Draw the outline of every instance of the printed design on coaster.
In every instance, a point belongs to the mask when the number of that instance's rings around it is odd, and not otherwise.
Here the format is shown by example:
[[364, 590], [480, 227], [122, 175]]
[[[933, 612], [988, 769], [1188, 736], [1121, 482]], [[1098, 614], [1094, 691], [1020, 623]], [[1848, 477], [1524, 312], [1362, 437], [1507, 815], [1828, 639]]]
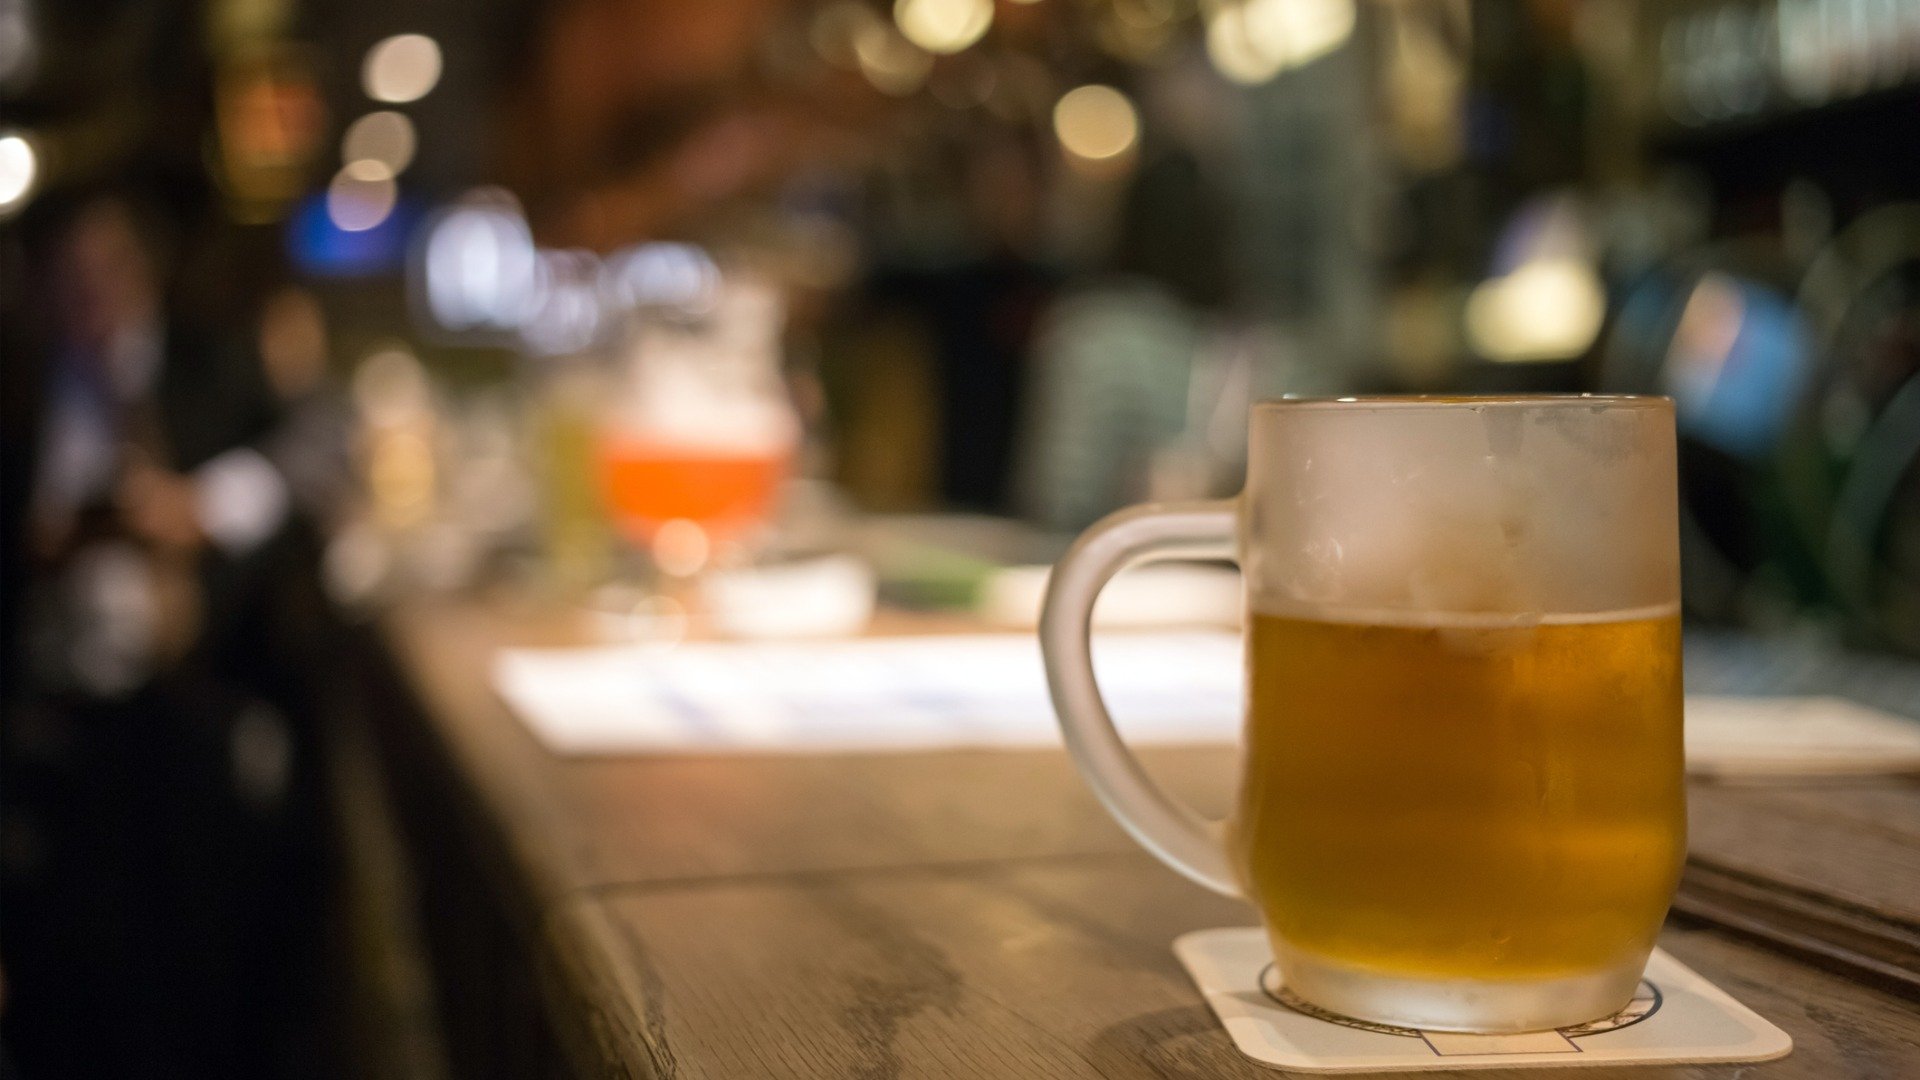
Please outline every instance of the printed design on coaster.
[[1664, 998], [1656, 984], [1643, 978], [1629, 1004], [1611, 1016], [1551, 1031], [1493, 1035], [1427, 1031], [1347, 1017], [1307, 1002], [1280, 983], [1277, 968], [1271, 961], [1260, 971], [1260, 989], [1277, 1005], [1320, 1021], [1370, 1032], [1422, 1040], [1435, 1055], [1486, 1054], [1580, 1053], [1576, 1038], [1618, 1030], [1642, 1022], [1659, 1010]]
[[1193, 931], [1175, 940], [1174, 950], [1238, 1050], [1253, 1061], [1305, 1073], [1426, 1071], [1766, 1061], [1788, 1055], [1793, 1045], [1789, 1035], [1665, 952], [1655, 948], [1632, 1003], [1611, 1017], [1554, 1031], [1500, 1035], [1417, 1031], [1406, 1027], [1357, 1021], [1332, 1014], [1288, 994], [1281, 984], [1265, 934], [1258, 926]]
[[1570, 1039], [1617, 1030], [1633, 1025], [1649, 1018], [1660, 1009], [1664, 1001], [1664, 996], [1658, 986], [1648, 979], [1642, 979], [1633, 999], [1619, 1012], [1611, 1016], [1586, 1023], [1559, 1029], [1559, 1033]]

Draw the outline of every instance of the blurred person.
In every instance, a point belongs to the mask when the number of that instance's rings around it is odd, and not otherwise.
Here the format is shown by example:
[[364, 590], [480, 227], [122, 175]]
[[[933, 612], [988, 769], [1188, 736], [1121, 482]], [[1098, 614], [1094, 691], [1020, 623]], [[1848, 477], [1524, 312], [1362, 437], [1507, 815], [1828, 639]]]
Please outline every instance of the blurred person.
[[1036, 148], [1029, 137], [1010, 132], [996, 136], [965, 154], [958, 173], [960, 208], [969, 231], [970, 249], [949, 263], [932, 269], [897, 269], [880, 276], [869, 288], [880, 307], [917, 314], [932, 362], [932, 383], [940, 409], [936, 466], [939, 498], [948, 506], [992, 512], [1009, 510], [1015, 434], [1028, 378], [1028, 358], [1035, 326], [1054, 294], [1058, 276], [1035, 255], [1041, 213], [1041, 180]]
[[7, 1043], [26, 1076], [310, 1075], [315, 1057], [294, 1046], [313, 981], [319, 875], [312, 789], [313, 682], [330, 634], [313, 576], [316, 546], [301, 512], [324, 501], [344, 452], [318, 401], [313, 313], [284, 298], [266, 306], [257, 356], [241, 303], [231, 303], [222, 323], [196, 325], [168, 310], [169, 232], [162, 218], [133, 200], [112, 194], [80, 204], [44, 254], [49, 320], [38, 378], [24, 506], [9, 551], [24, 554], [21, 677], [8, 688], [1, 883], [7, 915], [0, 951], [8, 976]]
[[1078, 530], [1119, 506], [1149, 496], [1157, 457], [1181, 440], [1207, 403], [1196, 401], [1198, 364], [1218, 345], [1219, 315], [1228, 298], [1224, 207], [1191, 154], [1169, 147], [1141, 164], [1125, 195], [1107, 268], [1061, 298], [1044, 316], [1037, 338], [1033, 398], [1022, 445], [1021, 509], [1031, 519], [1053, 528]]

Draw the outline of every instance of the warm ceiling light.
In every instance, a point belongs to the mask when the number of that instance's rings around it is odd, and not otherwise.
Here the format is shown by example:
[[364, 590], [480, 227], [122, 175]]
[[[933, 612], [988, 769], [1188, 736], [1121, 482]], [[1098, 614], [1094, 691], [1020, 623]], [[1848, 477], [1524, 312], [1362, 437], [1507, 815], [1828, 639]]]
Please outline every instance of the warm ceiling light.
[[1264, 82], [1285, 70], [1297, 67], [1332, 52], [1351, 36], [1355, 21], [1354, 0], [1243, 0], [1218, 8], [1208, 20], [1206, 39], [1209, 56], [1217, 70], [1231, 81], [1249, 86]]
[[380, 162], [369, 160], [357, 160], [349, 163], [336, 174], [329, 186], [326, 199], [327, 212], [334, 225], [343, 231], [356, 232], [372, 229], [386, 220], [397, 202], [397, 187], [390, 169]]
[[9, 214], [24, 204], [34, 189], [39, 167], [37, 154], [31, 142], [23, 135], [10, 133], [0, 137], [0, 215]]
[[341, 159], [349, 162], [363, 160], [380, 162], [395, 176], [403, 171], [413, 159], [416, 148], [415, 125], [404, 115], [396, 111], [384, 110], [366, 114], [349, 125], [342, 138]]
[[1470, 293], [1466, 313], [1466, 329], [1470, 342], [1481, 357], [1498, 362], [1566, 361], [1582, 354], [1596, 339], [1605, 315], [1605, 291], [1595, 271], [1583, 261], [1556, 258], [1528, 261], [1510, 273], [1481, 283]]
[[897, 0], [894, 10], [895, 21], [906, 38], [914, 44], [935, 54], [956, 53], [977, 42], [992, 24], [994, 0]]
[[1083, 85], [1063, 95], [1055, 105], [1053, 119], [1055, 134], [1063, 148], [1075, 157], [1090, 161], [1102, 161], [1123, 154], [1137, 143], [1139, 132], [1138, 114], [1131, 101], [1117, 89], [1103, 85]]
[[885, 93], [895, 96], [904, 96], [920, 89], [932, 68], [933, 58], [927, 51], [913, 44], [892, 27], [883, 23], [877, 23], [862, 30], [856, 39], [855, 50], [858, 65], [862, 73], [873, 86]]
[[396, 103], [404, 103], [418, 100], [433, 89], [442, 74], [442, 58], [440, 48], [432, 38], [418, 34], [403, 34], [389, 37], [375, 44], [367, 53], [362, 70], [362, 83], [366, 94], [375, 100]]

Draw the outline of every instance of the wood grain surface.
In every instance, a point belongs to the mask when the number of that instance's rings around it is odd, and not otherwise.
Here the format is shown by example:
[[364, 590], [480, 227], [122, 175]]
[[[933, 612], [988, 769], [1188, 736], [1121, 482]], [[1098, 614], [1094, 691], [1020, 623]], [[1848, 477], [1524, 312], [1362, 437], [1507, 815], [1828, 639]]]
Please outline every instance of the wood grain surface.
[[1815, 892], [1920, 927], [1920, 782], [1905, 777], [1852, 783], [1751, 786], [1694, 785], [1689, 792], [1691, 856], [1705, 864]]
[[[458, 1076], [1026, 1076], [1181, 1077], [1273, 1075], [1241, 1060], [1170, 953], [1171, 939], [1188, 929], [1252, 923], [1250, 910], [1195, 888], [1141, 854], [1099, 808], [1058, 751], [779, 757], [558, 758], [542, 749], [491, 693], [486, 667], [497, 646], [579, 641], [573, 620], [512, 602], [409, 606], [382, 624], [393, 713], [372, 719], [416, 859], [437, 956], [454, 1041], [514, 1043], [453, 1052]], [[1695, 879], [1730, 915], [1716, 921], [1704, 899], [1662, 944], [1795, 1036], [1795, 1055], [1763, 1066], [1609, 1071], [1620, 1077], [1920, 1077], [1920, 1008], [1895, 985], [1863, 982], [1859, 970], [1767, 937], [1781, 925], [1771, 888], [1824, 916], [1828, 904], [1902, 933], [1920, 924], [1920, 785], [1900, 778], [1848, 785], [1697, 788], [1692, 794]], [[1167, 785], [1209, 815], [1225, 809], [1233, 780], [1233, 753], [1217, 748], [1157, 748], [1144, 758]], [[895, 629], [953, 629], [904, 619]], [[513, 981], [513, 993], [472, 985]]]
[[[576, 900], [554, 916], [554, 939], [593, 943], [580, 977], [626, 1004], [618, 1012], [636, 1022], [592, 1050], [615, 1071], [689, 1078], [755, 1076], [830, 1077], [863, 1076], [1231, 1077], [1271, 1075], [1239, 1057], [1171, 954], [1168, 943], [1185, 930], [1249, 922], [1246, 910], [1181, 881], [1140, 853], [959, 867], [905, 868], [623, 888]], [[1662, 945], [1794, 1035], [1797, 1051], [1785, 1061], [1744, 1068], [1750, 1077], [1920, 1076], [1920, 1019], [1908, 1003], [1701, 930], [1672, 929]], [[1726, 1077], [1742, 1073], [1735, 1066], [1623, 1070], [1638, 1077]]]

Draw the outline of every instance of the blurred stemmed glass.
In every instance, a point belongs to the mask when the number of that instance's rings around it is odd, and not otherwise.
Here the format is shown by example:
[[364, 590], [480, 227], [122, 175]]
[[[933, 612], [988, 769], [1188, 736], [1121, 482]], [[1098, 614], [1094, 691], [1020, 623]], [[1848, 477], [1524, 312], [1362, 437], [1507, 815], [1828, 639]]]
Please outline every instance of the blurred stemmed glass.
[[607, 515], [619, 536], [645, 557], [656, 576], [656, 599], [687, 606], [697, 576], [710, 568], [743, 560], [767, 528], [799, 440], [800, 424], [780, 371], [783, 300], [773, 284], [748, 272], [719, 275], [695, 249], [648, 244], [615, 268], [613, 280], [626, 291], [626, 325], [618, 336], [597, 444], [596, 470]]

